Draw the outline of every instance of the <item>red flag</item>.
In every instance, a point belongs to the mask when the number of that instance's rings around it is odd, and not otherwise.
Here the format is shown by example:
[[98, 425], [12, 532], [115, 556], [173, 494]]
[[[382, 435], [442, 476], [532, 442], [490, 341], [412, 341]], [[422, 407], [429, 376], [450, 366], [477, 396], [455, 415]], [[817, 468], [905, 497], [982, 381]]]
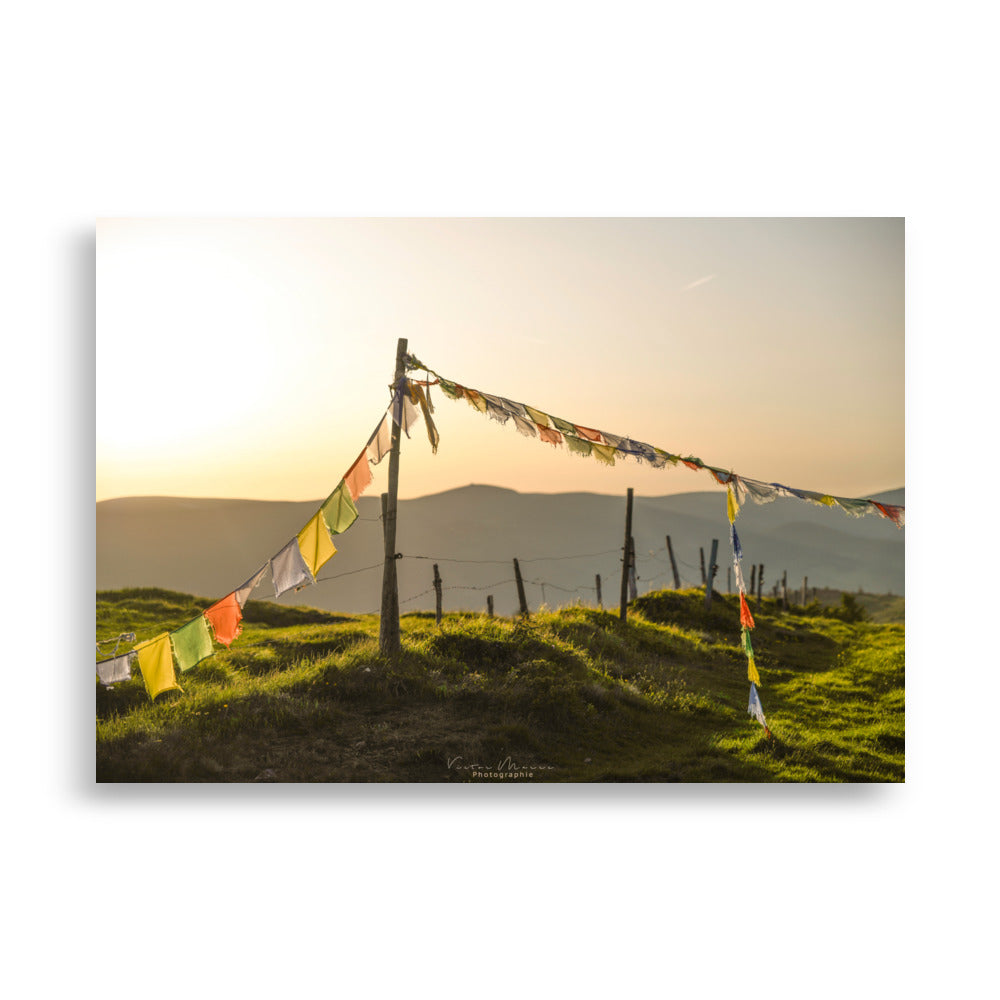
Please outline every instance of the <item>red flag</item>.
[[595, 430], [578, 425], [574, 425], [579, 434], [584, 438], [593, 442], [602, 442], [602, 435], [600, 431]]
[[373, 476], [367, 458], [367, 448], [361, 452], [356, 461], [344, 477], [345, 482], [353, 500], [356, 501], [373, 480]]
[[740, 616], [741, 624], [746, 627], [751, 629], [755, 627], [754, 620], [752, 616], [744, 594], [740, 592]]
[[555, 445], [561, 444], [562, 440], [562, 436], [560, 432], [540, 425], [536, 425], [538, 430], [539, 435], [542, 441]]
[[234, 592], [214, 604], [204, 611], [204, 615], [211, 625], [217, 641], [228, 648], [242, 630], [240, 623], [243, 615]]

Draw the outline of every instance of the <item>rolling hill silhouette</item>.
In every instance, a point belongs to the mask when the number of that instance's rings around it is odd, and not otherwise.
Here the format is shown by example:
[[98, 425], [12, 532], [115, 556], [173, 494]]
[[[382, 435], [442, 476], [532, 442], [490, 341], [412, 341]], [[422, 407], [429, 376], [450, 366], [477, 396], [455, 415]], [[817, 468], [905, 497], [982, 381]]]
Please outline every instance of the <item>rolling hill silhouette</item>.
[[[526, 494], [494, 486], [473, 485], [400, 502], [397, 535], [401, 611], [433, 610], [433, 563], [437, 561], [445, 588], [444, 610], [482, 610], [492, 592], [497, 614], [512, 615], [517, 606], [511, 558], [519, 558], [530, 606], [596, 602], [595, 574], [601, 574], [605, 606], [618, 605], [625, 497], [590, 493]], [[153, 586], [211, 597], [225, 596], [282, 548], [322, 503], [132, 496], [97, 503], [97, 590]], [[765, 563], [765, 592], [787, 570], [790, 591], [799, 589], [804, 574], [812, 586], [902, 594], [904, 590], [904, 534], [882, 517], [851, 518], [838, 509], [819, 508], [796, 500], [780, 499], [766, 505], [745, 504], [737, 521], [748, 583], [750, 564]], [[709, 555], [712, 538], [719, 539], [717, 590], [725, 591], [731, 556], [724, 490], [635, 498], [633, 518], [639, 593], [673, 585], [664, 536], [670, 534], [683, 585], [700, 585], [699, 546]], [[383, 547], [378, 496], [360, 498], [360, 518], [349, 531], [334, 538], [339, 552], [320, 570], [318, 584], [281, 597], [281, 602], [355, 613], [376, 611], [379, 606]], [[882, 502], [905, 504], [904, 489], [873, 495]], [[269, 573], [252, 596], [263, 599], [273, 594]]]

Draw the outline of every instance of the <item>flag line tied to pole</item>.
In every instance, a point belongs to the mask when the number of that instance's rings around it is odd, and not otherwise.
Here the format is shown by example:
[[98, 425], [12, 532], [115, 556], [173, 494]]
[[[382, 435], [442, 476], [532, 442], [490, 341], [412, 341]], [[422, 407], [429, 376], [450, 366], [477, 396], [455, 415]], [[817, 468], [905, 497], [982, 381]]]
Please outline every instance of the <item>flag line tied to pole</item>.
[[[630, 438], [557, 417], [540, 408], [468, 387], [445, 378], [410, 353], [405, 354], [404, 372], [389, 386], [390, 402], [359, 455], [307, 524], [244, 582], [190, 622], [137, 645], [122, 656], [116, 655], [121, 641], [135, 643], [135, 633], [125, 633], [97, 644], [117, 643], [111, 658], [97, 662], [97, 676], [107, 685], [128, 679], [132, 662], [138, 662], [152, 700], [164, 690], [181, 690], [175, 673], [189, 670], [215, 651], [210, 639], [229, 647], [241, 633], [242, 608], [270, 568], [275, 597], [316, 583], [319, 569], [337, 553], [333, 538], [349, 529], [358, 518], [357, 500], [373, 481], [372, 468], [392, 453], [392, 424], [409, 439], [411, 428], [423, 417], [432, 452], [436, 454], [441, 438], [432, 417], [431, 386], [439, 386], [443, 394], [454, 400], [464, 399], [476, 410], [502, 424], [510, 423], [523, 436], [532, 437], [609, 466], [629, 457], [658, 469], [681, 464], [694, 471], [707, 471], [717, 484], [725, 486], [735, 576], [740, 596], [741, 647], [747, 656], [750, 693], [748, 712], [770, 736], [757, 689], [761, 682], [749, 633], [755, 626], [747, 601], [742, 566], [742, 548], [734, 524], [741, 508], [749, 499], [761, 505], [783, 496], [842, 510], [853, 518], [875, 513], [903, 529], [906, 507], [880, 503], [868, 498], [847, 498], [761, 481]], [[409, 378], [406, 372], [418, 369], [427, 373], [424, 380]], [[398, 594], [395, 606], [398, 630]]]

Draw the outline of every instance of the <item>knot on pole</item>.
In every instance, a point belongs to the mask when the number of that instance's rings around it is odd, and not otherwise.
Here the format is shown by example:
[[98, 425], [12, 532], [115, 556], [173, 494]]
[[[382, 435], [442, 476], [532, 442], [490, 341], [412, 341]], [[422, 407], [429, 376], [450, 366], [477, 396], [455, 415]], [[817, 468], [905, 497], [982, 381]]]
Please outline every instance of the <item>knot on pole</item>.
[[395, 553], [393, 557], [393, 558], [397, 560], [401, 559], [404, 557], [402, 553]]

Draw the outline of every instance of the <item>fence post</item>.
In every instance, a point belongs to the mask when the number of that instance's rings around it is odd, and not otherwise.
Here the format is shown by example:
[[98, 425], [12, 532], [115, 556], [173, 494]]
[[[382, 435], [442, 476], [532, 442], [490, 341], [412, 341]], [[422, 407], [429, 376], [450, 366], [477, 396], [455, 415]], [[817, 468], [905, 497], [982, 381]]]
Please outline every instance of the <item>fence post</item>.
[[716, 561], [718, 546], [718, 538], [712, 540], [706, 588], [705, 599], [705, 606], [706, 610], [710, 608], [712, 598], [713, 580], [718, 567]]
[[434, 564], [433, 568], [434, 576], [434, 586], [436, 598], [436, 623], [440, 626], [442, 618], [442, 581], [439, 572], [438, 564]]
[[520, 611], [521, 616], [525, 618], [530, 617], [527, 605], [522, 577], [517, 558], [513, 558], [513, 563], [517, 588]]
[[727, 566], [727, 594], [732, 593], [732, 578], [731, 580], [732, 569]]
[[757, 591], [756, 586], [756, 581], [757, 565], [753, 563], [751, 570], [751, 578], [749, 591], [751, 599], [755, 596]]
[[758, 610], [761, 606], [763, 589], [764, 569], [764, 564], [758, 564], [757, 583], [757, 604]]
[[701, 581], [704, 586], [706, 580], [706, 571], [704, 551], [703, 547], [699, 547], [700, 557], [700, 562]]
[[802, 594], [802, 598], [801, 602], [802, 606], [805, 606], [807, 602], [807, 576], [803, 576]]
[[632, 531], [633, 488], [629, 487], [627, 491], [626, 518], [623, 551], [622, 573], [620, 595], [620, 620], [624, 622], [627, 618], [628, 587], [629, 571], [629, 554]]
[[600, 608], [603, 610], [603, 606], [601, 584], [601, 577], [599, 573], [595, 575], [597, 598], [597, 602]]
[[[396, 567], [396, 530], [401, 428], [395, 421], [391, 421], [391, 443], [389, 455], [388, 492], [383, 495], [384, 568], [383, 573], [380, 617], [379, 646], [381, 655], [396, 656], [400, 649], [400, 635], [398, 585]], [[405, 373], [407, 338], [398, 338], [393, 389], [394, 393]]]
[[494, 606], [493, 595], [487, 595], [487, 612], [489, 617], [494, 617]]
[[781, 597], [783, 610], [788, 610], [787, 577], [787, 570], [784, 570], [781, 582]]
[[671, 565], [674, 581], [675, 590], [681, 589], [680, 579], [674, 554], [672, 547], [670, 535], [666, 535], [666, 545]]
[[629, 592], [630, 600], [634, 600], [638, 597], [637, 585], [635, 548], [634, 539], [631, 535], [629, 538]]

